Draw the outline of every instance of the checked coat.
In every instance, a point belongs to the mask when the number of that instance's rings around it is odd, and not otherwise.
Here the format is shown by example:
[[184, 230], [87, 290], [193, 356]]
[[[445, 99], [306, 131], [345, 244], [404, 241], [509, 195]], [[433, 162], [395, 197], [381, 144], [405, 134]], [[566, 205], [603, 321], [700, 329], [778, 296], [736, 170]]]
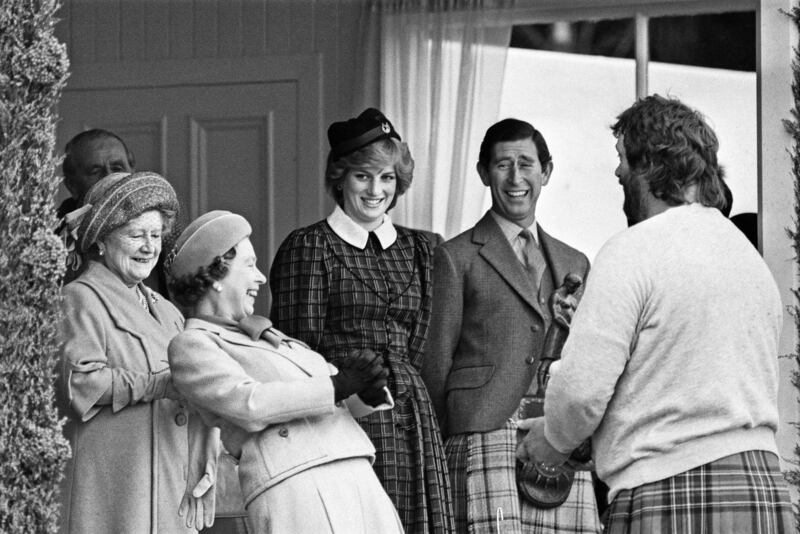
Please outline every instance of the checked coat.
[[362, 249], [341, 238], [331, 225], [330, 217], [311, 226], [293, 231], [282, 244], [273, 263], [270, 278], [273, 301], [271, 317], [279, 329], [305, 342], [334, 365], [353, 349], [371, 349], [383, 356], [390, 370], [389, 389], [395, 400], [395, 408], [360, 419], [360, 423], [375, 445], [377, 452], [374, 468], [386, 491], [392, 499], [407, 533], [450, 532], [452, 519], [448, 477], [442, 440], [430, 400], [419, 373], [431, 310], [431, 248], [427, 237], [414, 230], [396, 226], [396, 239], [385, 247], [373, 233]]

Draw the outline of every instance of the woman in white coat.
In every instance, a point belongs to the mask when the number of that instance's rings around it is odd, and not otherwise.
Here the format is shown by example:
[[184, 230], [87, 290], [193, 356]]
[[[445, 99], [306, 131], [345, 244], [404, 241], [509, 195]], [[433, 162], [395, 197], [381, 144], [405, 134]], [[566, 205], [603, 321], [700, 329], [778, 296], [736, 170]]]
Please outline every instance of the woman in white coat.
[[338, 372], [322, 356], [271, 327], [268, 319], [253, 315], [255, 296], [266, 278], [256, 265], [255, 251], [249, 237], [252, 228], [243, 217], [226, 211], [211, 211], [191, 223], [178, 239], [167, 264], [171, 297], [184, 307], [188, 318], [184, 331], [169, 344], [169, 360], [176, 386], [210, 426], [220, 426], [223, 443], [233, 456], [239, 458], [239, 477], [251, 526], [256, 532], [329, 533], [402, 533], [397, 513], [372, 470], [375, 448], [352, 417], [393, 406], [385, 385], [388, 373], [380, 358], [370, 351], [355, 351]]

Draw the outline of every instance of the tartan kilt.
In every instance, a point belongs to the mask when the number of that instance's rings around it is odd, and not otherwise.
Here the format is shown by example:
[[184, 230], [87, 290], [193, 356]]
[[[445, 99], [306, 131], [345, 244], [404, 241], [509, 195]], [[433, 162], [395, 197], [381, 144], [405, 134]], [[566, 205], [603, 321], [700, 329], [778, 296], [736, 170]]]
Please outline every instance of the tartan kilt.
[[519, 496], [516, 485], [516, 464], [517, 428], [512, 423], [508, 423], [497, 431], [454, 435], [446, 440], [445, 445], [453, 495], [456, 533], [482, 534], [487, 533], [518, 534], [532, 533], [553, 534], [594, 534], [602, 531], [596, 505], [590, 471], [577, 472], [571, 492], [566, 502], [556, 509], [538, 509]]
[[781, 472], [777, 455], [766, 451], [747, 451], [725, 457], [669, 478], [620, 491], [609, 507], [606, 534], [658, 534], [662, 533], [745, 534], [787, 534], [797, 532], [788, 488]]

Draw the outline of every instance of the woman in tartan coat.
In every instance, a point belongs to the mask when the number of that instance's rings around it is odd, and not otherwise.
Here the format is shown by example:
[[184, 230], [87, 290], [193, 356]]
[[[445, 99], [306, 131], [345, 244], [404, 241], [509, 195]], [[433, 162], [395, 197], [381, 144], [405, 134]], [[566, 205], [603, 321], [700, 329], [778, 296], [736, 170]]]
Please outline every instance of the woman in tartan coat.
[[332, 124], [327, 133], [331, 145], [326, 174], [326, 187], [338, 204], [329, 218], [291, 233], [281, 245], [271, 268], [270, 282], [273, 299], [271, 318], [280, 330], [305, 342], [335, 365], [352, 349], [371, 349], [383, 355], [390, 369], [389, 388], [395, 399], [395, 410], [376, 413], [359, 420], [378, 451], [374, 469], [394, 504], [408, 533], [443, 533], [452, 532], [452, 512], [449, 481], [441, 436], [429, 396], [419, 374], [431, 310], [431, 285], [432, 257], [430, 240], [420, 232], [393, 225], [386, 213], [411, 184], [413, 163], [407, 146], [379, 110], [369, 109], [356, 118]]

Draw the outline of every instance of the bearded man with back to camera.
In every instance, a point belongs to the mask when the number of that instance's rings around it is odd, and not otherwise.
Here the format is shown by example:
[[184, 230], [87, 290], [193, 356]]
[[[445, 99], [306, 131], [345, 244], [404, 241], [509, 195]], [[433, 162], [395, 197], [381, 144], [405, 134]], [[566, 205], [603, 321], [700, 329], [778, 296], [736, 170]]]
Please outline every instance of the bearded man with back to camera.
[[778, 424], [778, 343], [782, 321], [782, 308], [778, 288], [767, 266], [749, 240], [720, 212], [724, 202], [717, 136], [700, 114], [678, 100], [654, 95], [640, 100], [619, 115], [612, 128], [620, 161], [615, 173], [623, 188], [629, 228], [612, 237], [599, 252], [562, 353], [561, 367], [549, 383], [544, 417], [526, 421], [530, 431], [518, 448], [518, 458], [555, 465], [562, 463], [571, 450], [591, 435], [598, 476], [610, 486], [607, 534], [709, 533], [776, 534], [796, 531], [788, 489], [780, 469], [775, 436]]

